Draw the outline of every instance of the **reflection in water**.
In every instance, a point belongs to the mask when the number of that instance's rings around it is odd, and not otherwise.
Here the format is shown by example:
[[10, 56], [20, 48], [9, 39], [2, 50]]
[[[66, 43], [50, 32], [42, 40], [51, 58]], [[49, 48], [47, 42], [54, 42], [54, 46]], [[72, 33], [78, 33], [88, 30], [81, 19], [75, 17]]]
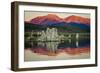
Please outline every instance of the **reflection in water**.
[[[79, 54], [80, 53], [89, 52], [89, 47], [90, 49], [89, 45], [90, 47], [90, 40], [89, 39], [79, 40], [78, 39], [76, 40], [69, 39], [65, 41], [60, 41], [56, 42], [58, 41], [54, 42], [30, 42], [30, 47], [27, 48], [29, 48], [35, 53], [39, 53], [43, 54], [48, 55], [48, 53], [56, 54], [57, 56], [58, 52], [66, 52], [67, 54], [71, 54], [71, 51], [73, 53]], [[76, 52], [77, 50], [77, 53]]]
[[73, 59], [83, 59], [90, 58], [90, 40], [88, 39], [81, 40], [77, 39], [69, 39], [65, 41], [59, 41], [51, 42], [53, 41], [49, 42], [51, 41], [45, 42], [47, 41], [42, 42], [44, 41], [40, 42], [28, 42], [27, 47], [25, 43], [25, 61], [37, 61], [52, 60], [59, 60], [64, 59], [62, 60]]
[[46, 44], [46, 47], [48, 51], [52, 52], [56, 52], [57, 50], [57, 49], [59, 42], [48, 42], [43, 44]]

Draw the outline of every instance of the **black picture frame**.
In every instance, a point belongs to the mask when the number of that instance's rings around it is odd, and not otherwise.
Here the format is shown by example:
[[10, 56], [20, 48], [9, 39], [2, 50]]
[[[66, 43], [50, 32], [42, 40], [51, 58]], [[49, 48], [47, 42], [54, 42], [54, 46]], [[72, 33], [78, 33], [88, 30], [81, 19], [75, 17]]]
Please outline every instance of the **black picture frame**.
[[[45, 3], [41, 3], [27, 2], [22, 2], [14, 1], [16, 2], [12, 2], [11, 5], [11, 70], [16, 71], [21, 71], [36, 70], [41, 70], [50, 69], [54, 69], [69, 68], [75, 68], [84, 67], [88, 67], [97, 66], [97, 7], [95, 6], [91, 6], [77, 5], [62, 4], [55, 4]], [[19, 39], [18, 37], [19, 33], [18, 35], [19, 31], [19, 27], [18, 22], [19, 22], [18, 17], [19, 17], [18, 10], [19, 12], [19, 7], [18, 6], [20, 5], [26, 5], [33, 6], [31, 5], [42, 6], [47, 6], [54, 7], [58, 7], [67, 8], [65, 7], [74, 8], [80, 8], [87, 9], [91, 9], [95, 10], [95, 35], [96, 33], [95, 38], [96, 36], [95, 43], [95, 64], [87, 64], [79, 65], [75, 65], [65, 66], [67, 65], [63, 66], [58, 66], [46, 67], [42, 67], [28, 68], [21, 68], [17, 67], [19, 66], [18, 58], [19, 59], [18, 55], [19, 51], [19, 47], [18, 49], [19, 43], [18, 45]]]

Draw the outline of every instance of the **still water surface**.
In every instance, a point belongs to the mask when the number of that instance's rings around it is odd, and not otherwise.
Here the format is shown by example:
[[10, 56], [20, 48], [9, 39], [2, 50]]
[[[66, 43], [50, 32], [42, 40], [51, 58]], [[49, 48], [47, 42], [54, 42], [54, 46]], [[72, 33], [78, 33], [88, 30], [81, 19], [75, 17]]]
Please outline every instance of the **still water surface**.
[[29, 42], [28, 46], [25, 47], [25, 51], [24, 55], [25, 53], [24, 60], [27, 61], [38, 61], [53, 60], [59, 60], [74, 59], [85, 59], [90, 58], [90, 41], [89, 39], [77, 40], [69, 39], [65, 41], [48, 42]]

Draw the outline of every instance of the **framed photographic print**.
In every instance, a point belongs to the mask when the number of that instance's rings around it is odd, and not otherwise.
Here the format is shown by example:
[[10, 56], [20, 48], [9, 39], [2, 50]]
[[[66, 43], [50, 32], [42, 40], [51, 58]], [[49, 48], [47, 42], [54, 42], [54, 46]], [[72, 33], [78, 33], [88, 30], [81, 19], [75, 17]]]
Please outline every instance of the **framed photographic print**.
[[70, 68], [83, 67], [97, 66], [97, 7], [95, 6], [72, 5], [64, 4], [56, 4], [42, 3], [22, 2], [12, 2], [11, 5], [11, 69], [14, 71], [18, 71], [35, 70], [54, 69], [66, 68]]

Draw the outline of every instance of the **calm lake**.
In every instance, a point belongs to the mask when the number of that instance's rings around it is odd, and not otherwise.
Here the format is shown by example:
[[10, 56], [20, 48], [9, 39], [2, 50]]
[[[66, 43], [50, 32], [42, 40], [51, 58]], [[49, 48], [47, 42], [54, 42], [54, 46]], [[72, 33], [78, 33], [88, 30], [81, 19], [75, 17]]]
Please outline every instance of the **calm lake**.
[[90, 58], [90, 39], [88, 38], [84, 39], [80, 39], [82, 40], [78, 39], [69, 39], [65, 41], [54, 41], [56, 42], [52, 41], [33, 42], [32, 41], [28, 42], [28, 43], [25, 47], [24, 57], [24, 61], [40, 61], [55, 60], [62, 60], [77, 59], [85, 59]]

